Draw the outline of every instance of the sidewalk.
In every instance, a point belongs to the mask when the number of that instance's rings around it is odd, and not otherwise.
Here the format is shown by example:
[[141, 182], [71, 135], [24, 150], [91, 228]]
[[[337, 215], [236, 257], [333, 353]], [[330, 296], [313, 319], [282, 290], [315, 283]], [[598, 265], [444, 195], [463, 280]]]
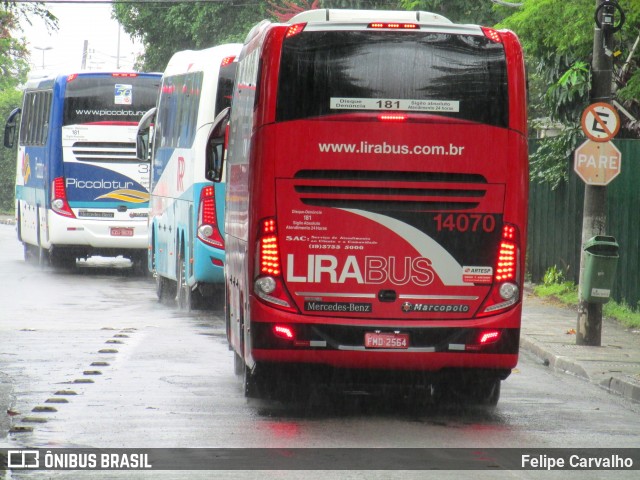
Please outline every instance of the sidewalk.
[[576, 336], [573, 332], [577, 324], [577, 311], [534, 296], [526, 288], [524, 303], [521, 336], [521, 349], [532, 352], [551, 368], [581, 377], [600, 387], [640, 404], [640, 329], [626, 329], [616, 321], [603, 319], [601, 338], [601, 347], [576, 345]]
[[[554, 369], [583, 378], [598, 386], [632, 401], [640, 403], [640, 329], [633, 330], [624, 328], [615, 321], [603, 319], [601, 342], [601, 347], [579, 346], [575, 344], [576, 336], [572, 331], [576, 328], [577, 311], [534, 296], [526, 287], [521, 334], [521, 349], [531, 352], [540, 358], [544, 364]], [[14, 224], [14, 216], [0, 215], [0, 224]]]

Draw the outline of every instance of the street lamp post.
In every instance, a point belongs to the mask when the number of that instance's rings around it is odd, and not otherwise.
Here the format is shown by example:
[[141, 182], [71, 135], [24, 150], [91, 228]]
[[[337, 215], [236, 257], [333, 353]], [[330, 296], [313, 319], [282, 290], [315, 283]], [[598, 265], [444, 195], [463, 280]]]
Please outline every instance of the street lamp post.
[[53, 49], [51, 46], [43, 47], [34, 46], [33, 48], [37, 50], [41, 50], [42, 52], [42, 68], [44, 71], [45, 65], [45, 51]]

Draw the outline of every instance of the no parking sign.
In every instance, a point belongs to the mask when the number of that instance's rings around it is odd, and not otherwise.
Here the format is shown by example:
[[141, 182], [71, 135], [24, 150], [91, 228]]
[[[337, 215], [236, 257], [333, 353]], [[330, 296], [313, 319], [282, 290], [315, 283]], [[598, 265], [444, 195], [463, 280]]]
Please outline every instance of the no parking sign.
[[620, 118], [615, 108], [611, 105], [605, 102], [598, 102], [588, 106], [583, 113], [581, 123], [583, 131], [589, 139], [598, 142], [605, 142], [609, 141], [617, 134], [620, 127]]

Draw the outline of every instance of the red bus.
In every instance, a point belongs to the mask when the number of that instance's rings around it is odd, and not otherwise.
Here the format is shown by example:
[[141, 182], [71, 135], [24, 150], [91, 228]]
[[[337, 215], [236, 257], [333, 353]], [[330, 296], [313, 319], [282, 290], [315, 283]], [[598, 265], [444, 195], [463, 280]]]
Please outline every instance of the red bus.
[[353, 382], [379, 390], [391, 386], [424, 387], [428, 395], [495, 406], [502, 384], [518, 361], [527, 224], [528, 172], [525, 69], [520, 43], [513, 32], [454, 23], [439, 15], [425, 12], [314, 10], [298, 14], [285, 25], [263, 21], [250, 32], [240, 54], [226, 143], [226, 250], [227, 336], [236, 357], [236, 373], [243, 373], [246, 396], [264, 396], [271, 388], [292, 381], [302, 384]]

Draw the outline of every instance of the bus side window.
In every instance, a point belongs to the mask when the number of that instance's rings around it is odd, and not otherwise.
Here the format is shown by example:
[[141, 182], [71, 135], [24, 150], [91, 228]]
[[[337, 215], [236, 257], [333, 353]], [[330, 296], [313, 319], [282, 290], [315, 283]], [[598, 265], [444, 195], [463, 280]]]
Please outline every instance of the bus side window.
[[215, 119], [207, 142], [205, 168], [205, 176], [209, 181], [218, 182], [222, 180], [224, 152], [225, 148], [225, 135], [230, 115], [230, 109], [228, 106], [218, 114]]
[[16, 117], [22, 112], [21, 108], [15, 108], [10, 114], [8, 118], [5, 126], [4, 137], [4, 146], [8, 148], [13, 148], [14, 144], [16, 132]]

